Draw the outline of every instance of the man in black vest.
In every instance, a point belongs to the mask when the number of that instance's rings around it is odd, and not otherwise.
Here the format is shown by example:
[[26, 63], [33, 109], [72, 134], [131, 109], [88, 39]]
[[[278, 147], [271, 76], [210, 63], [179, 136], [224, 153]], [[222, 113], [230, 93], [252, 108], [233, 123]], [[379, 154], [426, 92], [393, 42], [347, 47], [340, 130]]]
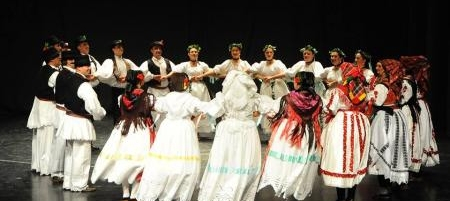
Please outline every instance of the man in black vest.
[[50, 175], [50, 165], [51, 147], [53, 136], [55, 131], [54, 124], [54, 115], [56, 111], [54, 88], [57, 77], [59, 73], [59, 67], [61, 64], [61, 57], [59, 51], [52, 47], [51, 47], [43, 51], [43, 58], [46, 64], [40, 68], [37, 73], [36, 80], [34, 84], [35, 94], [33, 105], [28, 118], [27, 126], [29, 129], [33, 129], [31, 161], [31, 170], [42, 175]]
[[97, 95], [86, 77], [90, 75], [91, 62], [88, 55], [81, 55], [75, 58], [75, 67], [76, 71], [70, 80], [66, 88], [66, 97], [64, 100], [64, 104], [67, 110], [66, 115], [57, 132], [57, 135], [62, 135], [66, 142], [64, 170], [64, 174], [63, 189], [74, 191], [89, 192], [97, 190], [88, 185], [89, 174], [91, 158], [91, 142], [96, 140], [96, 132], [93, 124], [93, 120], [101, 120], [106, 114], [106, 112], [99, 102]]
[[[161, 76], [164, 76], [170, 73], [172, 68], [176, 65], [172, 61], [162, 56], [164, 44], [162, 40], [160, 41], [155, 41], [150, 44], [150, 49], [152, 56], [151, 58], [143, 62], [140, 67], [141, 71], [144, 72], [147, 90], [147, 92], [153, 94], [157, 97], [165, 96], [170, 91], [168, 86], [169, 82], [167, 79], [160, 80]], [[156, 131], [157, 129], [158, 131], [160, 122], [164, 119], [165, 115], [160, 114], [159, 120], [156, 113], [152, 112], [152, 116], [157, 118], [155, 118]]]

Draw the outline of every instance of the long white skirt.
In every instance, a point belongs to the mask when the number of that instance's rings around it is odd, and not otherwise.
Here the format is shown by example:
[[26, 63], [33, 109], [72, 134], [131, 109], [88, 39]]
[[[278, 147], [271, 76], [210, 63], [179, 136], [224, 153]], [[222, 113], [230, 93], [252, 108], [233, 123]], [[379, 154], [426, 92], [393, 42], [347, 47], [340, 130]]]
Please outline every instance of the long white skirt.
[[141, 128], [131, 124], [127, 135], [122, 135], [121, 131], [123, 126], [123, 121], [120, 122], [118, 127], [114, 127], [109, 138], [105, 144], [100, 154], [97, 159], [91, 175], [91, 182], [94, 183], [99, 179], [118, 184], [127, 183], [132, 184], [135, 182], [137, 175], [143, 171], [145, 162], [145, 158], [148, 154], [150, 150], [150, 135], [148, 127]]
[[166, 118], [161, 124], [154, 143], [151, 148], [146, 162], [140, 186], [137, 193], [137, 200], [153, 201], [157, 199], [160, 201], [173, 201], [171, 200], [188, 201], [191, 199], [193, 192], [198, 184], [201, 165], [199, 146], [197, 136], [193, 122], [189, 119], [170, 119]]
[[299, 146], [297, 145], [292, 145], [289, 135], [284, 134], [283, 131], [285, 128], [288, 120], [284, 119], [279, 126], [274, 132], [271, 138], [260, 183], [258, 189], [259, 190], [267, 186], [272, 186], [276, 196], [286, 199], [292, 195], [298, 200], [303, 200], [311, 194], [314, 183], [317, 173], [318, 165], [320, 161], [320, 157], [316, 151], [316, 142], [313, 134], [311, 139], [306, 129]]
[[410, 165], [409, 155], [408, 128], [406, 124], [406, 117], [400, 109], [395, 109], [393, 115], [390, 115], [384, 111], [378, 111], [371, 123], [371, 137], [370, 154], [369, 174], [376, 175], [384, 175], [385, 179], [390, 179], [391, 182], [400, 184], [408, 182], [408, 169]]
[[418, 100], [421, 110], [419, 118], [421, 142], [423, 148], [422, 161], [422, 165], [429, 167], [434, 166], [440, 163], [438, 149], [436, 141], [431, 114], [427, 103], [423, 100], [420, 99]]
[[325, 185], [335, 187], [346, 188], [350, 188], [357, 184], [359, 184], [366, 174], [367, 172], [367, 163], [369, 154], [370, 138], [370, 126], [369, 121], [365, 115], [359, 112], [349, 111], [339, 111], [336, 115], [327, 125], [324, 129], [321, 136], [321, 144], [323, 147], [323, 151], [321, 160], [320, 171], [323, 177]]
[[259, 137], [255, 122], [251, 119], [246, 120], [228, 119], [223, 119], [217, 126], [216, 135], [211, 150], [208, 162], [200, 185], [200, 189], [198, 199], [200, 201], [220, 201], [224, 200], [231, 201], [254, 201], [259, 180], [261, 164], [261, 146]]

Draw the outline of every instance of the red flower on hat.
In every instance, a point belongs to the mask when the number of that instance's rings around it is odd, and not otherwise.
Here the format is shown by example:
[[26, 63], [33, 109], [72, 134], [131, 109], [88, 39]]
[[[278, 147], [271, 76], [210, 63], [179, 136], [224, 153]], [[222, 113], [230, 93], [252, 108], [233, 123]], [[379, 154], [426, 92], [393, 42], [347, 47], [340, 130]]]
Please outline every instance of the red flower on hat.
[[137, 75], [137, 79], [140, 81], [144, 80], [144, 75], [141, 73]]
[[296, 84], [300, 83], [300, 78], [299, 77], [295, 77], [294, 79], [294, 83], [298, 83]]

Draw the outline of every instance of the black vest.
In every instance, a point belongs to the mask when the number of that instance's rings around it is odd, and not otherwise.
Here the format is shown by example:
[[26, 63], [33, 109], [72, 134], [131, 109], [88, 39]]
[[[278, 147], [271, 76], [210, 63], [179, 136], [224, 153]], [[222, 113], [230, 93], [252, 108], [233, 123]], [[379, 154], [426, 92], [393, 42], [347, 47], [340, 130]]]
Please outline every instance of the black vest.
[[64, 104], [66, 108], [74, 113], [79, 115], [86, 116], [90, 115], [85, 109], [85, 101], [78, 97], [77, 92], [81, 84], [82, 84], [89, 81], [77, 73], [74, 73], [70, 82], [68, 82], [66, 90]]
[[[159, 75], [161, 74], [160, 69], [153, 61], [154, 60], [151, 59], [147, 60], [148, 64], [148, 70], [154, 75]], [[161, 83], [159, 83], [161, 82], [154, 79], [151, 79], [150, 81], [146, 83], [147, 87], [159, 87]], [[169, 74], [171, 71], [171, 67], [170, 62], [169, 60], [164, 58], [164, 60], [166, 64], [166, 74]]]
[[55, 95], [53, 89], [53, 88], [48, 86], [48, 81], [50, 77], [53, 73], [57, 71], [57, 69], [52, 68], [52, 67], [47, 64], [47, 65], [41, 67], [40, 71], [38, 72], [37, 79], [37, 90], [35, 95], [40, 99], [54, 101], [55, 99]]
[[56, 79], [55, 88], [55, 100], [57, 104], [64, 104], [65, 98], [67, 95], [67, 86], [70, 82], [70, 80], [74, 74], [74, 73], [70, 71], [65, 68], [62, 69], [64, 70], [61, 70]]

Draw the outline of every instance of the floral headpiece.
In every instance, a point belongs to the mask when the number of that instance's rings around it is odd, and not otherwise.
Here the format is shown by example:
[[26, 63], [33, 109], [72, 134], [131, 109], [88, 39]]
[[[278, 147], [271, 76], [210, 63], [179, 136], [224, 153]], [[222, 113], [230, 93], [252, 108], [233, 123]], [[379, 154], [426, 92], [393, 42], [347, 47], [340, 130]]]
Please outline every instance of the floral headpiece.
[[143, 73], [138, 73], [136, 77], [139, 81], [140, 81], [144, 80], [144, 76]]
[[230, 52], [232, 48], [235, 47], [239, 48], [241, 51], [243, 47], [242, 44], [243, 43], [233, 43], [229, 45], [229, 50]]
[[276, 46], [270, 45], [272, 44], [268, 44], [264, 46], [263, 51], [264, 52], [269, 48], [273, 50], [275, 53], [276, 49]]
[[312, 52], [313, 54], [317, 54], [318, 53], [317, 49], [310, 45], [308, 45], [300, 49], [300, 53], [301, 51], [302, 53], [307, 50]]
[[188, 89], [189, 85], [189, 78], [187, 77], [186, 76], [183, 80], [183, 89], [186, 90]]
[[339, 57], [345, 58], [346, 56], [344, 52], [339, 48], [335, 48], [329, 51], [330, 55], [332, 52], [336, 52], [341, 56]]
[[197, 49], [198, 53], [199, 52], [201, 51], [201, 47], [197, 44], [192, 44], [187, 47], [187, 52], [191, 51], [189, 50], [193, 48]]

